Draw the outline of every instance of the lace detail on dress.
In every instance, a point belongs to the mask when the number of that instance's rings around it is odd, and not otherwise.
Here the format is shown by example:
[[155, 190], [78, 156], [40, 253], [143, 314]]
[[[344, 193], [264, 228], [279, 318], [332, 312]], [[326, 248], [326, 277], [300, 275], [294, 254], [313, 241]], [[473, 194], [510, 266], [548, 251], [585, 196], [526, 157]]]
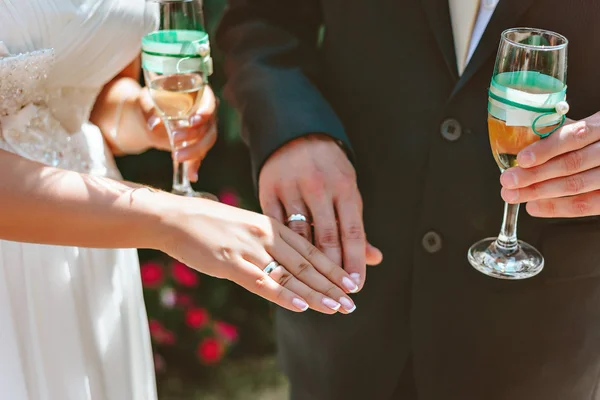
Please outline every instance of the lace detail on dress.
[[53, 64], [54, 52], [49, 49], [11, 56], [11, 55], [0, 58], [0, 116], [10, 115], [15, 113], [21, 109], [25, 105], [32, 103], [41, 103], [45, 98], [42, 88], [44, 83], [47, 78], [50, 66]]
[[99, 89], [91, 88], [49, 88], [47, 80], [48, 74], [53, 65], [54, 55], [52, 50], [46, 49], [18, 55], [10, 55], [0, 58], [0, 148], [10, 151], [32, 160], [56, 167], [87, 173], [93, 172], [93, 161], [83, 135], [72, 135], [82, 132], [82, 128], [87, 121]]

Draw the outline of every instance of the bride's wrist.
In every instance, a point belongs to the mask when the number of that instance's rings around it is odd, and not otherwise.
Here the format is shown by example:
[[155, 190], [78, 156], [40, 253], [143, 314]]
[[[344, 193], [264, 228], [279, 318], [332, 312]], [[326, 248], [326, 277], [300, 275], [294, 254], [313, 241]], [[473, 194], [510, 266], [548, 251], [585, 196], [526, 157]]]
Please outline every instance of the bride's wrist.
[[142, 197], [143, 207], [147, 210], [148, 216], [145, 229], [149, 232], [147, 239], [148, 247], [157, 250], [170, 254], [175, 250], [174, 245], [180, 242], [181, 238], [185, 236], [185, 228], [189, 215], [190, 209], [196, 205], [190, 202], [199, 201], [203, 201], [200, 199], [192, 199], [162, 191], [150, 191]]
[[[213, 216], [218, 210], [221, 204], [212, 200], [180, 196], [164, 192], [156, 193], [153, 207], [155, 215], [159, 215], [159, 222], [155, 229], [156, 235], [153, 240], [154, 248], [170, 255], [176, 256], [182, 243], [191, 241], [198, 239], [191, 237], [195, 235], [197, 224], [202, 220], [202, 216]], [[190, 221], [195, 221], [191, 226]]]
[[177, 196], [152, 188], [142, 186], [131, 190], [126, 199], [129, 203], [130, 210], [138, 217], [131, 223], [132, 233], [138, 237], [136, 247], [164, 251], [169, 237], [173, 231], [173, 224], [169, 216], [176, 208]]

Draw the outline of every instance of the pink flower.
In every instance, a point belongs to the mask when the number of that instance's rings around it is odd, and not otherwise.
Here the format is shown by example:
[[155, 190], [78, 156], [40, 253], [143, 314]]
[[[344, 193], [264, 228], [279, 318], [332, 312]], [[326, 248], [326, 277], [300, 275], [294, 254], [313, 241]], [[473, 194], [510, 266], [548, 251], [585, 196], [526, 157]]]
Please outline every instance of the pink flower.
[[171, 345], [175, 344], [176, 340], [176, 337], [174, 333], [170, 331], [167, 331], [165, 330], [162, 335], [162, 343], [163, 343], [167, 345]]
[[163, 326], [162, 325], [159, 321], [155, 320], [150, 320], [149, 323], [149, 330], [152, 337], [155, 338], [156, 336], [161, 334], [164, 330]]
[[208, 323], [209, 319], [209, 314], [207, 310], [202, 308], [192, 308], [187, 310], [185, 318], [186, 322], [190, 327], [195, 328], [202, 328]]
[[190, 295], [182, 293], [177, 293], [176, 296], [176, 305], [180, 306], [181, 307], [188, 307], [192, 305], [193, 301], [192, 297]]
[[162, 343], [164, 335], [165, 329], [158, 321], [152, 320], [149, 324], [149, 328], [151, 336], [152, 339], [157, 343]]
[[230, 189], [226, 189], [221, 192], [218, 196], [219, 200], [223, 203], [232, 206], [236, 207], [240, 205], [240, 202], [239, 197], [236, 192]]
[[149, 328], [152, 339], [158, 344], [162, 344], [171, 345], [175, 343], [176, 339], [174, 332], [168, 331], [159, 321], [153, 320], [149, 320]]
[[180, 285], [188, 287], [193, 287], [197, 286], [198, 282], [198, 274], [190, 268], [184, 264], [177, 261], [173, 263], [173, 277]]
[[215, 331], [222, 337], [226, 340], [232, 342], [238, 340], [239, 334], [237, 327], [222, 321], [217, 321], [215, 324]]
[[164, 359], [160, 354], [156, 353], [154, 355], [154, 364], [156, 372], [161, 372], [165, 371], [166, 367], [166, 364]]
[[214, 364], [218, 362], [222, 359], [224, 353], [224, 349], [221, 343], [217, 339], [213, 338], [207, 338], [201, 341], [197, 349], [197, 354], [201, 361], [205, 364]]
[[144, 287], [156, 287], [160, 285], [163, 280], [163, 271], [162, 267], [158, 264], [154, 262], [145, 262], [141, 267], [141, 277], [142, 283]]

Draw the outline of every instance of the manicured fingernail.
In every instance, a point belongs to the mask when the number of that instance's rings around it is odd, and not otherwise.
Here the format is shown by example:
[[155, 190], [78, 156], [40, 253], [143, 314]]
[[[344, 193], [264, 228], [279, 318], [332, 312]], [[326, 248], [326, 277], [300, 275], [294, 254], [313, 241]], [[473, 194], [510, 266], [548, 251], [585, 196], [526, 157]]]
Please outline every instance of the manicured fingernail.
[[361, 281], [361, 278], [359, 273], [351, 273], [350, 276], [354, 282], [356, 282], [357, 285], [360, 285]]
[[533, 152], [529, 151], [524, 151], [526, 152], [519, 153], [518, 156], [518, 161], [519, 165], [523, 167], [527, 167], [533, 165], [535, 162], [535, 155]]
[[193, 172], [191, 176], [191, 179], [189, 179], [193, 182], [197, 182], [198, 180], [198, 174], [197, 172]]
[[326, 297], [325, 296], [322, 300], [322, 303], [327, 307], [335, 311], [336, 311], [340, 308], [341, 304], [330, 298]]
[[176, 142], [182, 141], [186, 136], [187, 131], [177, 130], [173, 132], [173, 140]]
[[302, 311], [306, 311], [309, 307], [307, 303], [301, 299], [299, 298], [295, 298], [292, 300], [292, 304], [298, 309]]
[[339, 301], [344, 309], [345, 310], [350, 313], [354, 311], [356, 309], [356, 305], [348, 298], [344, 297], [340, 297]]
[[202, 121], [202, 116], [198, 115], [195, 115], [190, 118], [189, 123], [192, 125], [199, 125]]
[[157, 115], [153, 115], [149, 117], [147, 121], [147, 125], [149, 130], [153, 130], [161, 121], [160, 117], [156, 116]]
[[507, 202], [512, 203], [517, 202], [519, 197], [519, 193], [518, 190], [514, 190], [504, 189], [502, 191], [503, 197]]
[[507, 171], [502, 174], [502, 181], [507, 188], [512, 188], [517, 187], [518, 183], [518, 180], [516, 174], [511, 171]]
[[357, 292], [359, 288], [358, 288], [357, 284], [354, 281], [347, 277], [343, 277], [342, 282], [343, 286], [351, 293], [353, 293]]

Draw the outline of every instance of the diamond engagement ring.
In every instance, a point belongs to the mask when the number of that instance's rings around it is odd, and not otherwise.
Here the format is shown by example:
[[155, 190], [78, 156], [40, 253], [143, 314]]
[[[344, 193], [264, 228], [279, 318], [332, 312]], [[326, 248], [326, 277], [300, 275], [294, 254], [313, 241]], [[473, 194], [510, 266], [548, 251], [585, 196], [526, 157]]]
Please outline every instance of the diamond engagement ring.
[[308, 220], [306, 216], [302, 214], [293, 214], [288, 217], [287, 222], [288, 223], [296, 221], [307, 222], [308, 224]]
[[278, 267], [280, 265], [275, 261], [271, 261], [263, 270], [267, 275], [271, 273], [274, 269]]

